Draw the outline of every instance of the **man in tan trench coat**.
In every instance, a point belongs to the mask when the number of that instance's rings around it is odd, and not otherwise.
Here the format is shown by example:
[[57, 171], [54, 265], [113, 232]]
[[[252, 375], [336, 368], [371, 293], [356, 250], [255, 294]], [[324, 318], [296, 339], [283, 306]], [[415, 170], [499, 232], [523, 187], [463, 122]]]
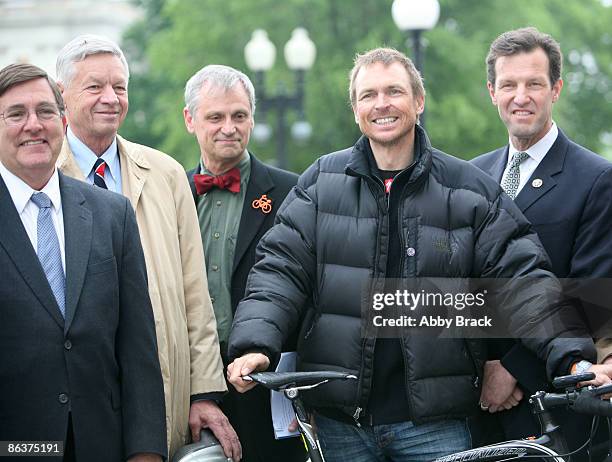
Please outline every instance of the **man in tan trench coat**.
[[63, 173], [125, 195], [129, 198], [136, 214], [147, 266], [149, 290], [155, 318], [160, 363], [164, 383], [169, 455], [188, 442], [190, 434], [194, 440], [198, 440], [200, 428], [209, 427], [221, 443], [227, 456], [239, 461], [242, 450], [236, 434], [217, 404], [226, 389], [216, 330], [216, 325], [205, 277], [203, 252], [195, 207], [183, 168], [169, 156], [153, 149], [130, 142], [116, 134], [128, 111], [127, 88], [129, 73], [125, 57], [117, 45], [102, 37], [86, 35], [75, 38], [61, 50], [57, 60], [57, 77], [66, 105], [68, 128], [57, 164]]

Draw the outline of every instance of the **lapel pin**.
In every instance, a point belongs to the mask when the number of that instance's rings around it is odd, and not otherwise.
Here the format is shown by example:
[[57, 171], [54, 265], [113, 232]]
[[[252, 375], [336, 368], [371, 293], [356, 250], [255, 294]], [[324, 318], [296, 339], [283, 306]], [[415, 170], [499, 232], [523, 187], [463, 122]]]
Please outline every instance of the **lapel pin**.
[[537, 178], [532, 181], [532, 186], [535, 188], [539, 188], [543, 185], [543, 181], [541, 179]]
[[252, 208], [257, 209], [261, 209], [261, 211], [265, 214], [269, 214], [272, 210], [272, 200], [266, 197], [268, 196], [264, 194], [259, 199], [255, 199], [252, 203]]

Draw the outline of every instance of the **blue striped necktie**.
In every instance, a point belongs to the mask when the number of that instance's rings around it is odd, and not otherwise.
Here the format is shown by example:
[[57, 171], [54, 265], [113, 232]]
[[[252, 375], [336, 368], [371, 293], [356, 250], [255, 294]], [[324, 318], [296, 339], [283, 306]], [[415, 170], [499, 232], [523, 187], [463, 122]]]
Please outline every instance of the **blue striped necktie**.
[[62, 316], [65, 317], [65, 280], [59, 243], [51, 215], [51, 202], [49, 197], [44, 193], [40, 192], [32, 194], [31, 200], [39, 209], [37, 221], [37, 254], [41, 264], [56, 300]]

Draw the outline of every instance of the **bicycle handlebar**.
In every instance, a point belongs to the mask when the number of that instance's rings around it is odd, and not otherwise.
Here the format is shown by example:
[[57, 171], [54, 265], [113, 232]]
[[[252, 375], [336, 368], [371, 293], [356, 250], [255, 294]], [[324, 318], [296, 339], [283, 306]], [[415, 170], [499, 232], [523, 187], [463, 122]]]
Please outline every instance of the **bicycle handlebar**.
[[571, 407], [573, 411], [581, 414], [594, 415], [605, 417], [612, 417], [612, 402], [609, 400], [603, 400], [591, 392], [591, 390], [586, 390], [578, 394]]
[[[536, 405], [535, 409], [542, 411], [556, 407], [567, 406], [573, 411], [577, 413], [595, 416], [612, 417], [612, 400], [601, 400], [600, 395], [612, 393], [612, 384], [607, 384], [597, 387], [586, 387], [578, 389], [568, 388], [565, 393], [552, 393], [538, 392], [532, 396], [530, 401]], [[572, 381], [567, 377], [567, 383]], [[561, 377], [558, 379], [566, 379], [566, 377]]]

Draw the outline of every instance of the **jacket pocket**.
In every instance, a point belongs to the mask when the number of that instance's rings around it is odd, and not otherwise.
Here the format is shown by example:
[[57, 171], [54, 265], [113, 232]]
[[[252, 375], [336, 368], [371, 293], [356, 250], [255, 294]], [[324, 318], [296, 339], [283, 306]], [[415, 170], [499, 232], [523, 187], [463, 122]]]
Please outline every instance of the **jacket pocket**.
[[419, 258], [418, 251], [418, 232], [419, 218], [417, 217], [412, 218], [408, 217], [402, 220], [402, 227], [401, 231], [402, 235], [401, 276], [404, 277], [415, 277], [418, 273], [417, 259]]
[[320, 318], [321, 313], [311, 307], [307, 310], [305, 315], [304, 320], [301, 324], [300, 334], [298, 340], [298, 348], [302, 343], [303, 341], [307, 340], [310, 335], [316, 326], [317, 323]]
[[481, 385], [481, 378], [483, 374], [484, 363], [486, 356], [486, 352], [483, 350], [487, 347], [485, 341], [474, 339], [464, 339], [464, 353], [470, 360], [473, 366], [473, 379], [472, 384], [474, 388], [480, 389]]
[[116, 261], [114, 255], [108, 259], [88, 265], [87, 272], [89, 275], [102, 273], [113, 270], [116, 270]]

